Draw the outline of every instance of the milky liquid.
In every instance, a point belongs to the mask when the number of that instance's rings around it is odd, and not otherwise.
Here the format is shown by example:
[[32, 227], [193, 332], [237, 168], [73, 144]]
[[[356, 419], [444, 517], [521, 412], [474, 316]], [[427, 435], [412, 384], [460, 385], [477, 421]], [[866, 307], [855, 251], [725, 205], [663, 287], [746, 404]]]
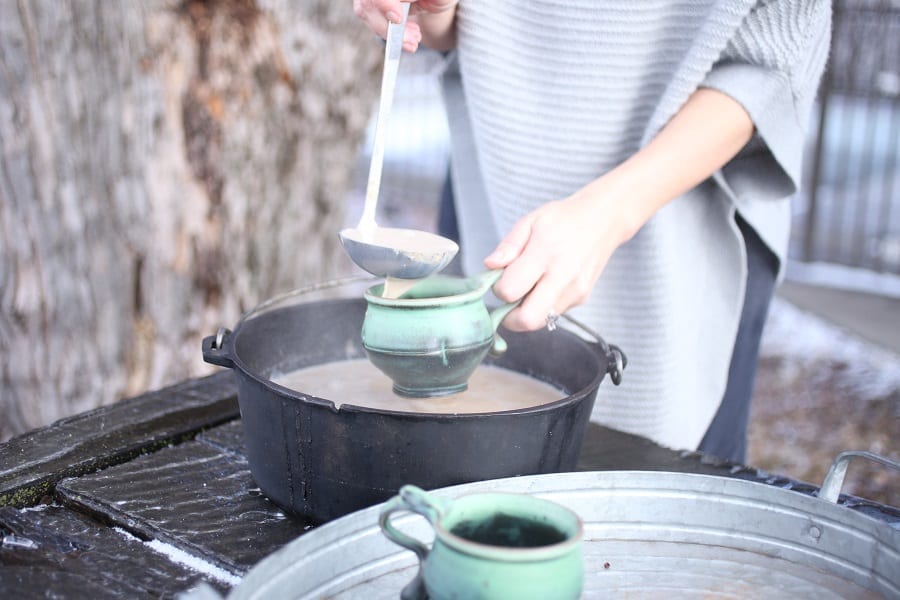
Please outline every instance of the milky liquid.
[[548, 384], [514, 371], [494, 366], [480, 365], [470, 378], [468, 389], [460, 393], [434, 398], [407, 398], [394, 394], [391, 380], [377, 369], [365, 358], [323, 364], [305, 368], [272, 378], [273, 382], [301, 393], [333, 401], [336, 406], [347, 404], [384, 410], [421, 413], [452, 414], [505, 411], [542, 405], [562, 399], [568, 394]]

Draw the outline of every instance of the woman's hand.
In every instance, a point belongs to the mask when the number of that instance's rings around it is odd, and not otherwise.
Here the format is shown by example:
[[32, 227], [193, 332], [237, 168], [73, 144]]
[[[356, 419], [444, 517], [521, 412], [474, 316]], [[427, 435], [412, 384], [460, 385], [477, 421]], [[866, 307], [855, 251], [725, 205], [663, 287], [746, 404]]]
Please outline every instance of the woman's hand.
[[508, 302], [524, 297], [522, 304], [510, 313], [503, 322], [511, 330], [534, 330], [545, 327], [549, 312], [560, 314], [586, 300], [615, 249], [631, 237], [639, 225], [627, 211], [628, 199], [617, 188], [616, 176], [613, 171], [609, 176], [598, 179], [566, 199], [546, 204], [522, 218], [485, 261], [487, 268], [505, 268], [504, 274], [494, 287], [497, 297]]
[[[452, 49], [455, 45], [454, 18], [458, 0], [411, 0], [410, 15], [404, 32], [403, 49], [409, 52], [415, 52], [420, 43], [437, 50], [444, 51]], [[388, 22], [401, 23], [400, 0], [353, 0], [354, 13], [378, 36], [386, 38]]]
[[535, 330], [544, 327], [549, 312], [560, 314], [586, 300], [615, 249], [632, 237], [661, 207], [706, 179], [735, 156], [751, 137], [755, 129], [749, 115], [737, 101], [714, 89], [700, 88], [649, 144], [620, 165], [563, 200], [549, 203], [523, 217], [484, 262], [489, 269], [506, 267], [505, 273], [493, 288], [497, 296], [508, 303], [524, 297], [522, 304], [505, 318], [504, 325], [513, 330]]

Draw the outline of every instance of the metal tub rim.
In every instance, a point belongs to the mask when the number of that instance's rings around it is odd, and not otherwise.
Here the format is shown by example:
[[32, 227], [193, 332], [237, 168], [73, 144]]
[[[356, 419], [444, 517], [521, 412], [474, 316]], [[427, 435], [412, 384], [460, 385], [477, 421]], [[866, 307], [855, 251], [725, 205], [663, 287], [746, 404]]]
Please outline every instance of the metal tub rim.
[[[725, 579], [735, 585], [763, 585], [759, 576], [771, 570], [772, 586], [757, 591], [800, 593], [827, 591], [838, 597], [863, 592], [890, 597], [900, 596], [900, 530], [843, 506], [797, 492], [746, 480], [711, 475], [639, 471], [601, 471], [539, 475], [492, 480], [443, 488], [436, 493], [450, 497], [485, 491], [528, 493], [564, 504], [575, 510], [585, 522], [586, 548], [618, 548], [618, 580], [598, 565], [586, 565], [586, 598], [595, 590], [628, 589], [623, 559], [634, 548], [654, 547], [660, 564], [700, 567], [708, 562], [713, 568], [692, 573], [684, 569], [663, 576], [690, 586], [694, 580], [707, 584], [723, 577], [720, 569], [738, 571]], [[369, 593], [374, 598], [399, 594], [398, 582], [414, 574], [415, 556], [390, 542], [378, 530], [378, 505], [348, 515], [317, 528], [260, 562], [230, 594], [229, 599], [263, 598], [288, 592], [290, 597], [303, 598], [339, 594], [350, 589]], [[394, 523], [421, 537], [428, 529], [421, 517], [411, 515], [397, 518]], [[587, 551], [586, 562], [597, 558], [597, 552]], [[668, 515], [668, 522], [652, 516], [654, 512]], [[612, 583], [623, 587], [609, 589]]]

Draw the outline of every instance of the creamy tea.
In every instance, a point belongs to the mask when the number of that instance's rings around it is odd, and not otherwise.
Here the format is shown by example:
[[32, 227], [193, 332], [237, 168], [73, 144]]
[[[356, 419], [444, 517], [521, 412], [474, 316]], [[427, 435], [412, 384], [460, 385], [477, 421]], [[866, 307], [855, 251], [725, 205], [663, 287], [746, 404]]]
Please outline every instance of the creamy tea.
[[347, 404], [383, 410], [423, 413], [446, 414], [479, 413], [512, 410], [542, 405], [562, 399], [568, 394], [548, 384], [511, 370], [489, 365], [479, 365], [469, 380], [468, 389], [461, 393], [433, 398], [405, 398], [393, 393], [391, 380], [377, 369], [366, 358], [316, 365], [273, 377], [272, 381], [287, 388], [332, 401], [337, 406]]

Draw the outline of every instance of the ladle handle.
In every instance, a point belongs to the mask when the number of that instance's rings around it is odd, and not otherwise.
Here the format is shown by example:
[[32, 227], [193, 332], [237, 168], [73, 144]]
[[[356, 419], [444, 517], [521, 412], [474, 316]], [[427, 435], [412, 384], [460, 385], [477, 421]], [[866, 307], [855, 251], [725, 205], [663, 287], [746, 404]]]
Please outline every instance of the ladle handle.
[[388, 23], [386, 39], [384, 68], [381, 85], [381, 92], [375, 127], [372, 151], [363, 212], [357, 228], [363, 231], [372, 231], [375, 227], [375, 216], [383, 166], [385, 142], [387, 134], [402, 49], [403, 37], [409, 10], [409, 2], [401, 2], [401, 23]]

